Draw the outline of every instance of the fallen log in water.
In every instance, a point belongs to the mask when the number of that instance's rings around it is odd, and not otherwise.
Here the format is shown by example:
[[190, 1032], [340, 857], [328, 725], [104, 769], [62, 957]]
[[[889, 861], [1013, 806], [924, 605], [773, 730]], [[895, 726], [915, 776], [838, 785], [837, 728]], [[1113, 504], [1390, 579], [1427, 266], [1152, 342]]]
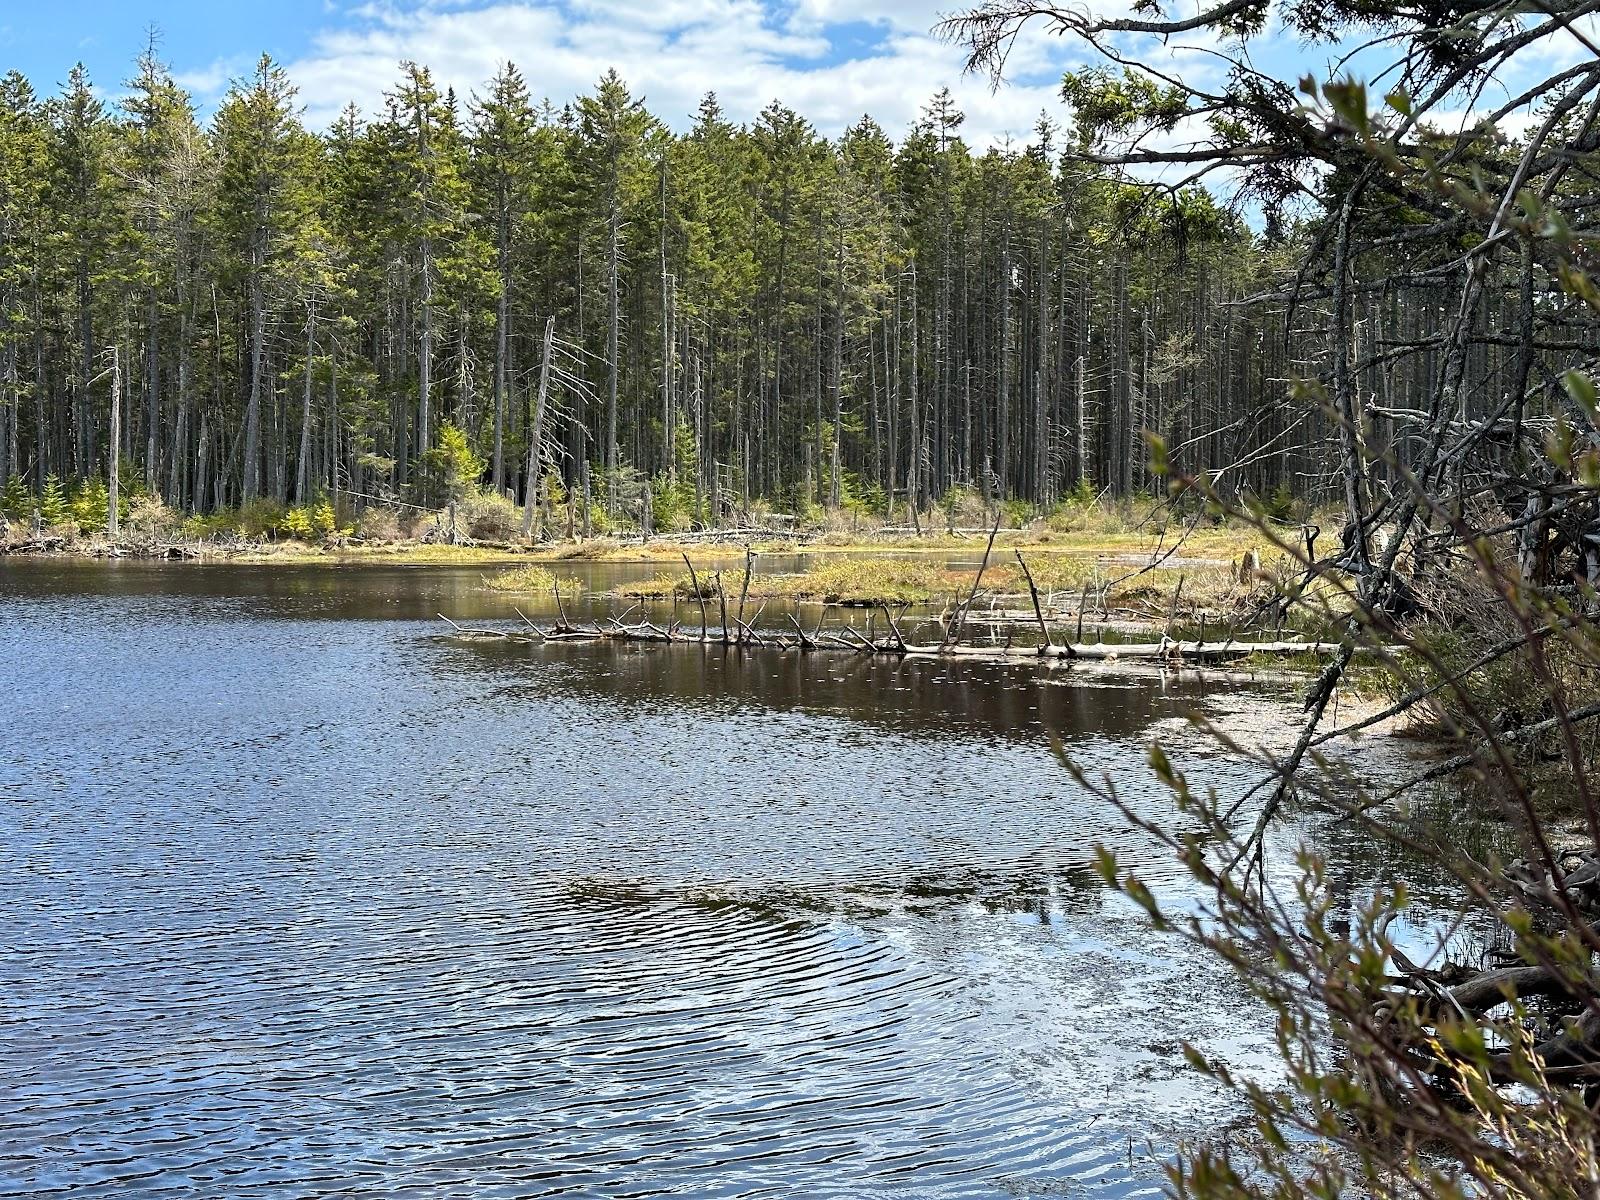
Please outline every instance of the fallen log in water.
[[563, 642], [621, 642], [659, 644], [691, 644], [759, 648], [807, 653], [821, 650], [900, 658], [933, 658], [996, 661], [1137, 660], [1167, 663], [1236, 661], [1254, 655], [1334, 654], [1339, 643], [1285, 640], [1200, 642], [1169, 639], [1145, 643], [982, 647], [962, 644], [910, 643], [903, 640], [891, 615], [887, 614], [893, 638], [869, 638], [848, 624], [836, 633], [819, 629], [809, 633], [791, 618], [792, 633], [757, 629], [735, 618], [728, 627], [687, 629], [677, 624], [665, 627], [649, 622], [629, 624], [615, 617], [581, 626], [563, 622], [543, 627], [524, 618], [522, 624], [505, 628], [464, 626], [440, 614], [457, 636], [532, 643]]
[[792, 615], [787, 618], [795, 633], [757, 629], [764, 606], [748, 623], [744, 617], [756, 558], [748, 547], [736, 613], [731, 613], [719, 571], [711, 577], [720, 613], [720, 626], [709, 626], [708, 597], [687, 554], [683, 555], [700, 608], [699, 630], [685, 630], [676, 619], [666, 629], [649, 621], [627, 622], [639, 605], [586, 626], [574, 625], [568, 617], [558, 579], [552, 583], [558, 622], [543, 628], [518, 611], [522, 625], [508, 629], [464, 627], [439, 614], [458, 636], [541, 643], [615, 641], [658, 644], [691, 643], [729, 647], [756, 647], [804, 653], [825, 650], [872, 656], [1010, 661], [1139, 660], [1165, 663], [1234, 661], [1256, 655], [1335, 654], [1341, 646], [1332, 642], [1204, 640], [1182, 641], [1165, 634], [1156, 642], [1112, 644], [1054, 644], [1033, 578], [1020, 551], [1016, 556], [1029, 582], [1034, 618], [1044, 639], [1043, 645], [987, 647], [960, 644], [961, 627], [976, 598], [999, 528], [997, 519], [967, 600], [959, 609], [957, 622], [938, 644], [908, 644], [888, 604], [874, 605], [883, 614], [892, 638], [875, 639], [870, 621], [866, 635], [846, 624], [836, 633], [824, 631], [821, 621], [809, 635]]
[[[1526, 1084], [1527, 1074], [1510, 1044], [1520, 1038], [1528, 1039], [1523, 1055], [1540, 1062], [1547, 1078], [1591, 1088], [1600, 1071], [1600, 985], [1589, 949], [1600, 934], [1600, 855], [1591, 846], [1556, 852], [1545, 846], [1545, 855], [1515, 862], [1498, 872], [1509, 911], [1522, 913], [1510, 949], [1493, 949], [1478, 967], [1448, 960], [1436, 969], [1416, 964], [1397, 948], [1390, 950], [1394, 968], [1388, 986], [1368, 1003], [1368, 1015], [1452, 1093], [1454, 1072], [1464, 1060], [1500, 1083]], [[1479, 1046], [1495, 1047], [1484, 1061], [1460, 1053], [1460, 1046], [1473, 1044], [1458, 1032], [1476, 1025]], [[1565, 944], [1583, 949], [1577, 956], [1558, 952]]]

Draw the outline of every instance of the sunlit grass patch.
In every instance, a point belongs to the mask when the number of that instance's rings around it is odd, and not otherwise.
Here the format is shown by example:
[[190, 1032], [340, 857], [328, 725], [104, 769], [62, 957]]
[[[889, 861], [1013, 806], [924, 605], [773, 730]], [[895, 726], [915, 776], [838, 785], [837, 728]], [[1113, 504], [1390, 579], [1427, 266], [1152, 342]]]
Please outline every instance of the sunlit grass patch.
[[971, 585], [972, 571], [950, 569], [945, 563], [926, 558], [900, 558], [881, 556], [831, 558], [802, 573], [759, 578], [752, 586], [753, 593], [766, 597], [779, 597], [853, 605], [925, 603], [955, 595]]
[[493, 591], [511, 593], [551, 593], [555, 582], [555, 574], [550, 569], [535, 565], [525, 565], [484, 578], [486, 587]]
[[[649, 578], [630, 582], [620, 586], [618, 592], [627, 597], [648, 600], [709, 598], [715, 595], [715, 586], [711, 575], [699, 576], [699, 595], [688, 573], [661, 572]], [[730, 588], [725, 581], [724, 588]]]

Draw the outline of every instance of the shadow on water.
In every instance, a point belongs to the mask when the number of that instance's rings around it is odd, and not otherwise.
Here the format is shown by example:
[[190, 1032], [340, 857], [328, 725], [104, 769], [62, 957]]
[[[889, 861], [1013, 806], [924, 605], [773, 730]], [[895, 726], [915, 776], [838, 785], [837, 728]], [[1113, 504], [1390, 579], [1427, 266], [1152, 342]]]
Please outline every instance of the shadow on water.
[[[751, 653], [692, 647], [504, 647], [439, 639], [433, 614], [509, 617], [511, 602], [482, 591], [477, 570], [192, 568], [57, 563], [0, 565], [0, 1079], [0, 1195], [187, 1195], [980, 1197], [1063, 1193], [1152, 1194], [1176, 1138], [1213, 1131], [1236, 1115], [1182, 1065], [1181, 1040], [1270, 1078], [1272, 1030], [1213, 963], [1149, 934], [1139, 913], [1100, 886], [1089, 864], [1103, 841], [1179, 903], [1198, 899], [1116, 812], [1081, 792], [1052, 757], [1047, 727], [1149, 817], [1178, 819], [1143, 765], [1145, 742], [1159, 735], [1198, 785], [1236, 792], [1252, 777], [1188, 727], [1189, 709], [1265, 729], [1288, 727], [1285, 692], [1199, 678]], [[1350, 828], [1309, 816], [1274, 839], [1278, 871], [1302, 836], [1328, 852], [1351, 894], [1417, 871]]]
[[930, 736], [966, 734], [1035, 741], [1047, 729], [1070, 740], [1086, 737], [1135, 738], [1157, 721], [1188, 713], [1220, 686], [1201, 676], [1143, 677], [1094, 668], [888, 658], [825, 653], [807, 655], [738, 647], [604, 643], [583, 647], [465, 642], [459, 669], [486, 672], [513, 687], [519, 680], [534, 694], [552, 689], [578, 689], [619, 701], [714, 711], [737, 707], [832, 714], [858, 723]]

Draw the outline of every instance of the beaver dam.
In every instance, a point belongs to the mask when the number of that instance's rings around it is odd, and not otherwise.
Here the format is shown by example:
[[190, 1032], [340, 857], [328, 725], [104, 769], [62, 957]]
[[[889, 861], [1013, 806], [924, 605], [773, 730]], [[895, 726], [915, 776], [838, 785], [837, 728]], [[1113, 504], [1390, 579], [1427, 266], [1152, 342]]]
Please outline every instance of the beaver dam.
[[1048, 618], [1032, 571], [1020, 550], [1014, 553], [1032, 606], [1027, 616], [1038, 639], [1019, 644], [1011, 633], [999, 644], [974, 645], [962, 641], [968, 626], [991, 628], [1014, 614], [979, 611], [977, 605], [993, 547], [993, 537], [965, 597], [937, 617], [938, 641], [913, 641], [906, 636], [899, 619], [911, 605], [878, 602], [869, 609], [865, 632], [848, 623], [827, 627], [832, 605], [824, 606], [820, 618], [809, 630], [793, 611], [780, 614], [785, 627], [773, 628], [768, 619], [769, 598], [752, 608], [753, 554], [748, 552], [738, 590], [731, 595], [719, 570], [703, 578], [685, 553], [689, 595], [698, 608], [698, 621], [688, 625], [675, 616], [664, 624], [641, 616], [641, 603], [585, 623], [570, 620], [557, 577], [549, 580], [557, 619], [540, 625], [517, 609], [521, 623], [503, 626], [465, 625], [439, 613], [457, 637], [545, 643], [609, 641], [654, 644], [695, 644], [795, 652], [829, 651], [874, 656], [1008, 660], [1154, 660], [1162, 662], [1223, 662], [1259, 656], [1331, 655], [1341, 649], [1338, 642], [1294, 638], [1229, 635], [1207, 641], [1203, 621], [1197, 638], [1175, 636], [1181, 578], [1166, 626], [1140, 625], [1134, 628], [1160, 632], [1158, 640], [1109, 643], [1083, 641], [1084, 605], [1079, 608], [1074, 632]]

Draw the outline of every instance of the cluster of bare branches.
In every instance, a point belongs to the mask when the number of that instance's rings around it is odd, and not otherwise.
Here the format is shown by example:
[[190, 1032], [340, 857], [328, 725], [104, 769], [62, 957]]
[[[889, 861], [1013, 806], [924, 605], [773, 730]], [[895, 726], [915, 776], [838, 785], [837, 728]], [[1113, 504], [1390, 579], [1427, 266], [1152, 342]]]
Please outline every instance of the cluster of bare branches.
[[[990, 0], [946, 25], [969, 49], [972, 66], [1001, 73], [1013, 43], [1030, 24], [1088, 43], [1110, 66], [1068, 77], [1083, 155], [1133, 171], [1178, 170], [1159, 190], [1209, 177], [1258, 210], [1296, 248], [1273, 299], [1311, 319], [1317, 349], [1296, 396], [1333, 416], [1344, 535], [1322, 555], [1284, 539], [1303, 571], [1299, 596], [1341, 628], [1345, 645], [1308, 691], [1305, 722], [1287, 755], [1260, 754], [1262, 785], [1246, 798], [1197, 797], [1158, 751], [1153, 759], [1199, 827], [1181, 836], [1152, 826], [1215, 897], [1201, 918], [1172, 920], [1137, 880], [1107, 859], [1105, 874], [1168, 925], [1220, 952], [1277, 1011], [1291, 1092], [1270, 1092], [1196, 1056], [1194, 1062], [1245, 1093], [1259, 1120], [1246, 1168], [1236, 1147], [1214, 1144], [1182, 1157], [1173, 1174], [1181, 1192], [1208, 1195], [1339, 1195], [1355, 1185], [1375, 1194], [1600, 1196], [1600, 812], [1594, 788], [1600, 703], [1600, 417], [1594, 381], [1600, 358], [1600, 54], [1592, 35], [1597, 2], [1284, 3], [1232, 0], [1179, 19], [1146, 2], [1127, 20], [1019, 0]], [[1292, 795], [1320, 801], [1403, 842], [1392, 803], [1420, 789], [1462, 782], [1515, 817], [1526, 846], [1518, 862], [1474, 862], [1455, 846], [1416, 847], [1451, 869], [1501, 954], [1470, 963], [1406, 953], [1389, 932], [1407, 904], [1400, 886], [1337, 918], [1320, 861], [1303, 854], [1293, 896], [1276, 896], [1260, 857], [1272, 822]], [[1371, 794], [1322, 758], [1319, 747], [1401, 717], [1430, 725], [1453, 743], [1441, 760]], [[1253, 66], [1252, 42], [1277, 27], [1336, 50], [1333, 77], [1287, 85]], [[1355, 662], [1377, 667], [1393, 701], [1342, 728], [1330, 721], [1334, 696]], [[1193, 84], [1163, 68], [1169, 43], [1195, 36], [1224, 64], [1217, 83]], [[1226, 496], [1199, 475], [1173, 480], [1174, 492]], [[1295, 1130], [1338, 1152], [1320, 1157], [1286, 1141]], [[1401, 314], [1393, 298], [1420, 288], [1429, 299]], [[1551, 800], [1564, 799], [1571, 827], [1560, 826]]]

